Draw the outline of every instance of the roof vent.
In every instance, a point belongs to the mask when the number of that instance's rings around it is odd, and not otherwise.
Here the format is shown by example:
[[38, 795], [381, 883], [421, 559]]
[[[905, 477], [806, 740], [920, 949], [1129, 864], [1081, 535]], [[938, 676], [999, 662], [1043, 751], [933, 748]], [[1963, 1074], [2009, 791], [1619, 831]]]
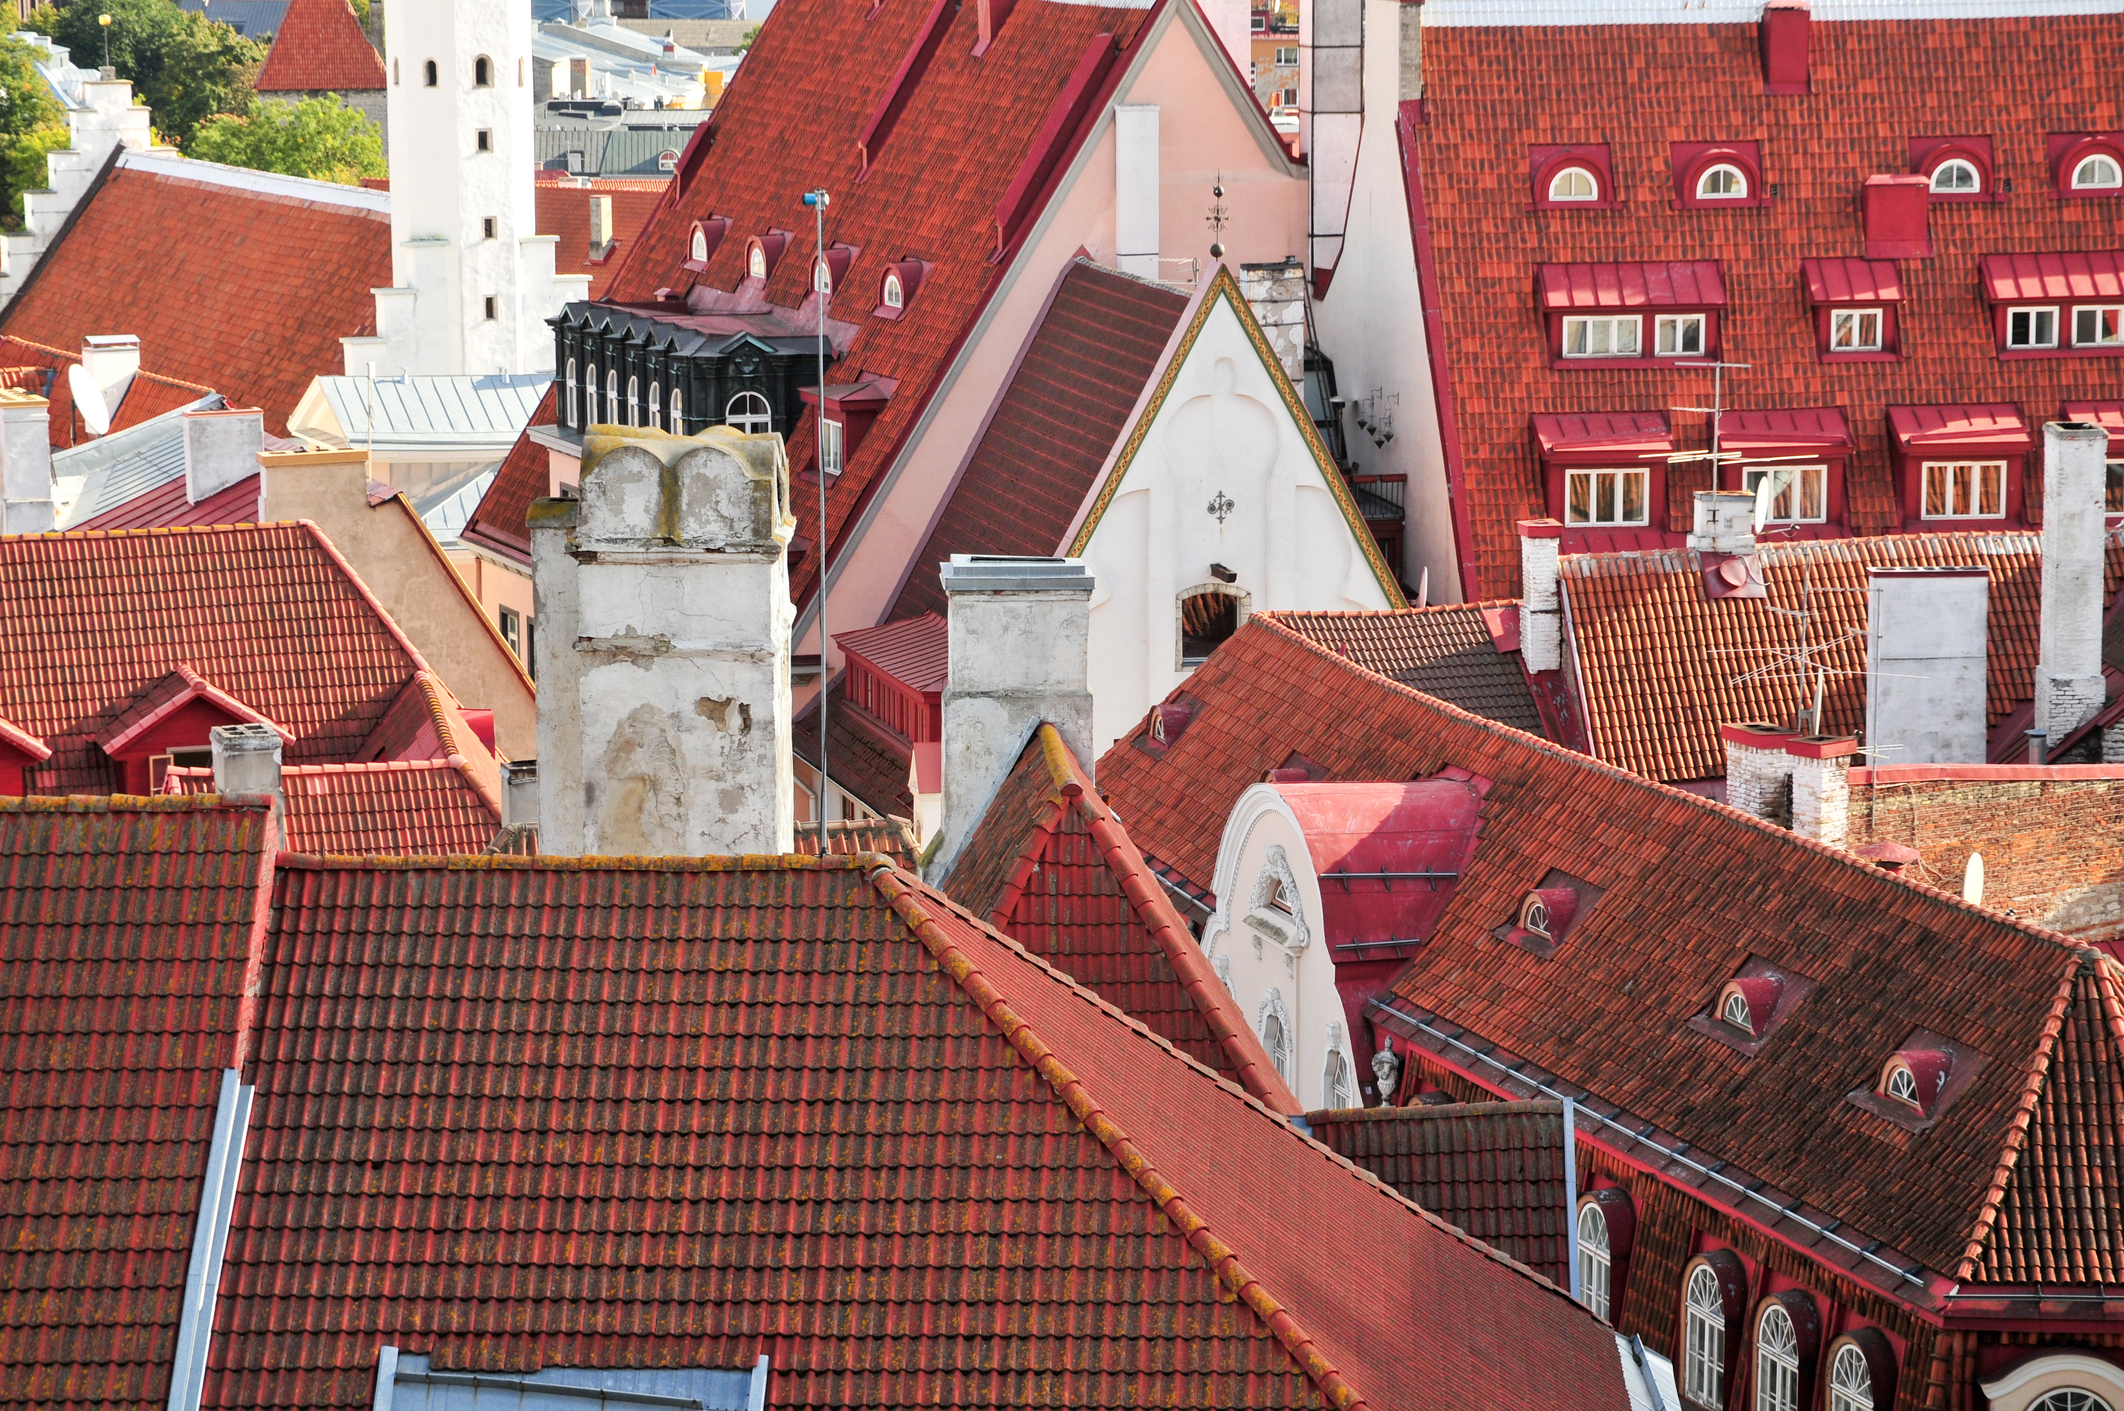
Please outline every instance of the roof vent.
[[1767, 0], [1761, 20], [1760, 35], [1764, 76], [1764, 93], [1770, 95], [1804, 95], [1809, 93], [1809, 66], [1811, 31], [1811, 16], [1807, 0]]
[[1872, 862], [1883, 871], [1897, 872], [1919, 860], [1921, 855], [1919, 851], [1906, 845], [1890, 841], [1884, 841], [1867, 845], [1856, 850], [1855, 855]]

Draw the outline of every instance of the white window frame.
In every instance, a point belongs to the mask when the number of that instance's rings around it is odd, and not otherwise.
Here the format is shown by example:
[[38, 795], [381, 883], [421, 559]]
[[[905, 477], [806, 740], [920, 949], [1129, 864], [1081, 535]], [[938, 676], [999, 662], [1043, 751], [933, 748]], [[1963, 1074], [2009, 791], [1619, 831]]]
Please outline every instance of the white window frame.
[[1707, 1264], [1698, 1264], [1690, 1273], [1685, 1290], [1685, 1326], [1683, 1368], [1683, 1394], [1701, 1407], [1714, 1408], [1722, 1405], [1727, 1335], [1723, 1295], [1717, 1273]]
[[[1770, 522], [1784, 524], [1825, 523], [1827, 519], [1828, 467], [1826, 463], [1807, 464], [1743, 465], [1741, 484], [1744, 492], [1754, 494], [1759, 481], [1767, 475], [1774, 481]], [[1780, 501], [1787, 501], [1790, 509], [1797, 510], [1804, 507], [1806, 482], [1810, 477], [1816, 481], [1814, 501], [1820, 512], [1810, 515], [1777, 513]]]
[[[725, 424], [748, 434], [758, 434], [772, 430], [772, 406], [763, 395], [755, 391], [740, 391], [733, 396], [726, 406]], [[759, 410], [752, 410], [756, 404]]]
[[[1565, 315], [1562, 320], [1561, 354], [1563, 358], [1572, 360], [1635, 359], [1643, 356], [1642, 315]], [[1626, 327], [1628, 331], [1629, 350], [1615, 351], [1620, 335]], [[1597, 331], [1604, 331], [1607, 350], [1593, 351]], [[1587, 351], [1572, 352], [1574, 341], [1582, 345]], [[1575, 341], [1574, 332], [1580, 335]]]
[[565, 386], [567, 390], [567, 423], [571, 428], [582, 425], [579, 419], [580, 405], [580, 386], [578, 380], [578, 360], [572, 356], [567, 363]]
[[598, 388], [598, 371], [593, 361], [585, 366], [583, 377], [583, 387], [585, 398], [585, 415], [582, 424], [585, 428], [598, 422], [599, 393]]
[[[1650, 492], [1649, 469], [1642, 467], [1590, 467], [1565, 469], [1565, 522], [1572, 527], [1644, 527], [1650, 523]], [[1582, 477], [1592, 480], [1588, 502], [1597, 512], [1602, 477], [1615, 477], [1610, 503], [1615, 509], [1615, 518], [1590, 517], [1582, 519], [1573, 516], [1571, 486], [1573, 481]], [[1638, 478], [1641, 483], [1639, 498], [1643, 516], [1635, 519], [1620, 517], [1626, 498], [1624, 477]]]
[[747, 264], [748, 277], [765, 280], [768, 273], [767, 263], [764, 247], [755, 241], [748, 247]]
[[1274, 65], [1281, 67], [1295, 67], [1299, 62], [1299, 51], [1297, 46], [1275, 46], [1274, 53]]
[[886, 307], [897, 310], [904, 309], [905, 303], [904, 283], [896, 271], [888, 271], [884, 277], [881, 290], [881, 303]]
[[1612, 1240], [1605, 1212], [1597, 1199], [1589, 1197], [1580, 1202], [1576, 1217], [1577, 1224], [1581, 1297], [1585, 1306], [1597, 1316], [1606, 1319], [1610, 1318], [1612, 1305]]
[[652, 381], [649, 386], [648, 409], [648, 426], [652, 429], [663, 430], [661, 406], [661, 388], [658, 382]]
[[697, 228], [692, 232], [691, 245], [691, 258], [694, 262], [703, 263], [707, 260], [709, 255], [707, 238], [704, 230]]
[[619, 389], [619, 373], [615, 369], [607, 371], [605, 394], [605, 411], [608, 422], [616, 424], [621, 414], [621, 405]]
[[1876, 1411], [1871, 1378], [1871, 1368], [1862, 1349], [1853, 1343], [1846, 1342], [1838, 1348], [1832, 1360], [1828, 1403], [1830, 1411]]
[[[1981, 171], [1974, 162], [1962, 157], [1950, 157], [1938, 164], [1931, 174], [1929, 188], [1934, 193], [1959, 195], [1980, 194], [1983, 189], [1983, 177]], [[1968, 172], [1971, 184], [1966, 187], [1941, 185], [1943, 175], [1956, 170]]]
[[1919, 1092], [1915, 1075], [1907, 1066], [1898, 1065], [1889, 1069], [1885, 1076], [1882, 1087], [1882, 1096], [1907, 1105], [1914, 1109], [1920, 1109]]
[[1321, 1103], [1324, 1110], [1343, 1110], [1362, 1107], [1363, 1100], [1357, 1083], [1353, 1058], [1346, 1050], [1340, 1022], [1330, 1021], [1328, 1027], [1328, 1040], [1321, 1073]]
[[[2012, 306], [2007, 309], [2005, 329], [2006, 339], [2005, 346], [2010, 350], [2038, 350], [2053, 349], [2058, 346], [2059, 319], [2060, 307], [2053, 305], [2039, 306]], [[2016, 316], [2029, 315], [2029, 333], [2033, 335], [2042, 316], [2048, 315], [2049, 336], [2046, 342], [2032, 337], [2027, 341], [2016, 341], [2014, 325]]]
[[[1743, 169], [1731, 162], [1720, 162], [1707, 167], [1698, 176], [1694, 185], [1696, 199], [1722, 201], [1746, 199], [1750, 193], [1749, 176]], [[1711, 191], [1706, 189], [1714, 177], [1721, 173], [1730, 174], [1737, 188], [1729, 191]]]
[[[1920, 519], [2004, 519], [2006, 512], [2006, 462], [1999, 460], [1923, 461], [1920, 466], [1919, 507]], [[1970, 482], [1970, 507], [1967, 513], [1957, 513], [1953, 481], [1949, 481], [1947, 498], [1948, 512], [1934, 515], [1927, 510], [1929, 483], [1935, 470], [1951, 476], [1956, 469], [1967, 467], [1979, 473], [1996, 472], [1998, 511], [1984, 514], [1973, 507], [1982, 498], [1978, 484], [1973, 478]]]
[[[1885, 309], [1880, 307], [1831, 309], [1827, 351], [1832, 354], [1860, 352], [1877, 352], [1883, 350], [1885, 337]], [[1839, 343], [1840, 328], [1849, 330], [1851, 342]], [[1868, 319], [1872, 321], [1870, 339], [1865, 326]]]
[[[2072, 306], [2073, 347], [2124, 347], [2124, 304], [2093, 304]], [[2110, 337], [2081, 338], [2081, 321], [2084, 316], [2094, 315], [2099, 332], [2101, 317], [2105, 314], [2109, 315]]]
[[1773, 1300], [1765, 1305], [1757, 1323], [1755, 1411], [1800, 1411], [1800, 1365], [1797, 1333], [1787, 1311]]
[[682, 390], [675, 386], [671, 394], [669, 412], [669, 429], [675, 434], [684, 435], [682, 412]]
[[[1591, 169], [1580, 163], [1573, 163], [1563, 167], [1551, 176], [1547, 190], [1547, 199], [1553, 202], [1597, 202], [1601, 197], [1599, 178]], [[1583, 177], [1588, 190], [1581, 192], [1567, 192], [1558, 190], [1562, 183], [1571, 176]]]
[[[1656, 315], [1653, 349], [1655, 357], [1682, 357], [1703, 356], [1707, 342], [1708, 318], [1705, 313], [1692, 313]], [[1693, 324], [1696, 347], [1690, 348], [1681, 346], [1685, 333]], [[1670, 350], [1667, 346], [1671, 330], [1676, 346]]]
[[628, 376], [626, 396], [627, 424], [631, 427], [638, 427], [642, 425], [639, 395], [639, 378], [635, 375]]
[[843, 422], [829, 419], [822, 419], [820, 423], [820, 461], [825, 474], [837, 476], [842, 473], [845, 463], [845, 427]]
[[1745, 995], [1736, 990], [1727, 994], [1721, 1005], [1719, 1017], [1721, 1021], [1753, 1035], [1754, 1029], [1750, 1005]]
[[2029, 1411], [2111, 1411], [2108, 1401], [2096, 1393], [2079, 1388], [2059, 1388], [2045, 1393], [2041, 1398], [2031, 1404]]
[[[2124, 164], [2120, 164], [2117, 158], [2107, 153], [2095, 152], [2082, 157], [2076, 164], [2069, 184], [2073, 190], [2116, 190], [2124, 186]], [[2091, 165], [2099, 162], [2106, 165], [2110, 174], [2109, 179], [2099, 181], [2083, 179]]]

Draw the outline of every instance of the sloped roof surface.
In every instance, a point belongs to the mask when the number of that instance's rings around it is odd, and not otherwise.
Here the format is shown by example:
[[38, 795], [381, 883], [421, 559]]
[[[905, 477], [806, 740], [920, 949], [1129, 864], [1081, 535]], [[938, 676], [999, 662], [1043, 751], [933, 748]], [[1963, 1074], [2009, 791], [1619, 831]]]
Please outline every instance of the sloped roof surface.
[[270, 814], [263, 806], [132, 799], [118, 803], [0, 799], [0, 1072], [0, 1284], [0, 1408], [99, 1407], [160, 1411], [165, 1404], [222, 1070], [241, 1061], [245, 978], [270, 861]]
[[1537, 1101], [1353, 1109], [1309, 1113], [1305, 1119], [1315, 1139], [1376, 1175], [1413, 1202], [1565, 1287], [1569, 1282], [1565, 1211], [1571, 1200], [1564, 1183], [1562, 1104]]
[[[2116, 202], [2054, 199], [2045, 165], [2048, 133], [2112, 130], [2124, 124], [2112, 75], [2124, 62], [2124, 34], [2113, 13], [1966, 16], [1825, 23], [1819, 4], [1810, 33], [1810, 96], [1765, 96], [1757, 6], [1739, 23], [1587, 23], [1587, 9], [1553, 9], [1538, 27], [1520, 27], [1507, 7], [1488, 5], [1454, 18], [1425, 9], [1422, 120], [1405, 110], [1398, 128], [1404, 156], [1419, 175], [1440, 306], [1475, 562], [1468, 597], [1506, 597], [1521, 591], [1514, 521], [1549, 513], [1527, 429], [1530, 412], [1621, 411], [1709, 405], [1709, 372], [1589, 366], [1551, 367], [1534, 318], [1534, 272], [1540, 262], [1718, 261], [1728, 302], [1718, 354], [1753, 368], [1727, 377], [1726, 406], [1839, 406], [1860, 440], [1847, 479], [1849, 529], [1865, 534], [1901, 528], [1883, 408], [1894, 403], [2018, 402], [2033, 420], [2054, 416], [2060, 401], [2115, 386], [2113, 364], [2077, 357], [1999, 360], [1988, 312], [1971, 301], [1981, 259], [1998, 252], [2114, 251]], [[1800, 262], [1863, 257], [1858, 192], [1867, 175], [1909, 172], [1912, 134], [1989, 134], [2001, 177], [2018, 183], [2005, 202], [1935, 202], [1930, 208], [1931, 258], [1901, 262], [1907, 352], [1901, 361], [1820, 362]], [[1676, 208], [1670, 142], [1758, 141], [1768, 204], [1727, 211]], [[1533, 210], [1528, 142], [1608, 144], [1622, 205], [1615, 211]], [[1652, 531], [1677, 546], [1701, 472], [1668, 474], [1668, 503], [1652, 506]], [[1497, 337], [1498, 309], [1527, 310], [1512, 337]], [[1331, 287], [1329, 301], [1368, 293]]]
[[[872, 138], [871, 166], [861, 182], [843, 178], [834, 189], [827, 239], [858, 247], [834, 314], [859, 325], [839, 367], [897, 379], [899, 387], [833, 486], [829, 534], [819, 535], [816, 507], [799, 495], [797, 535], [832, 548], [937, 387], [938, 378], [1007, 266], [995, 262], [998, 204], [1039, 140], [1065, 160], [1088, 125], [1083, 119], [1049, 135], [1042, 126], [1098, 35], [1111, 35], [1121, 47], [1107, 83], [1134, 57], [1129, 46], [1159, 11], [1037, 1], [1013, 7], [988, 53], [976, 59], [979, 6], [947, 12], [917, 3], [889, 4], [872, 13], [836, 0], [789, 0], [763, 26], [719, 105], [681, 160], [676, 199], [651, 219], [610, 289], [613, 300], [650, 301], [659, 287], [686, 287], [691, 224], [715, 214], [733, 222], [699, 282], [718, 290], [734, 290], [741, 280], [748, 237], [793, 225], [817, 172], [855, 173], [859, 136], [883, 102], [933, 15], [944, 26], [925, 61], [916, 61], [885, 139]], [[812, 241], [801, 231], [765, 284], [767, 303], [794, 311], [810, 296]], [[871, 318], [885, 264], [911, 256], [929, 262], [919, 288], [897, 320]], [[809, 464], [815, 432], [802, 418], [788, 448], [791, 465]], [[807, 599], [819, 554], [810, 554], [791, 576], [798, 602]], [[792, 121], [791, 94], [802, 94], [801, 120]]]
[[948, 682], [948, 630], [945, 618], [931, 611], [917, 616], [887, 623], [883, 626], [835, 634], [834, 641], [846, 652], [856, 654], [904, 686], [916, 691], [941, 691]]
[[[669, 178], [652, 179], [596, 178], [581, 186], [570, 180], [540, 179], [535, 188], [537, 232], [559, 238], [554, 260], [558, 274], [590, 276], [589, 298], [603, 298], [635, 240], [672, 187]], [[614, 245], [601, 259], [591, 260], [591, 204], [601, 197], [611, 201]], [[682, 148], [691, 133], [668, 134], [671, 144]]]
[[[1417, 951], [1386, 1001], [1404, 1014], [1433, 1015], [1588, 1093], [1604, 1113], [1617, 1106], [1690, 1146], [1697, 1161], [1721, 1161], [1906, 1256], [1950, 1276], [1985, 1219], [2003, 1157], [2020, 1145], [2023, 1096], [2050, 1061], [2045, 1033], [2066, 986], [2095, 952], [1924, 888], [1716, 804], [1471, 716], [1371, 673], [1265, 619], [1251, 620], [1187, 682], [1199, 706], [1186, 732], [1156, 760], [1120, 741], [1100, 762], [1098, 780], [1145, 850], [1191, 867], [1213, 863], [1218, 819], [1259, 774], [1297, 747], [1335, 778], [1410, 779], [1457, 767], [1489, 781], [1479, 843], [1430, 942]], [[1885, 1060], [1922, 1028], [1967, 1046], [1987, 1061], [1929, 1130], [1910, 1134], [1848, 1101], [1848, 1092], [1872, 1087]], [[1753, 1058], [1688, 1025], [1751, 956], [1815, 983]], [[1602, 891], [1546, 960], [1492, 935], [1553, 869]], [[2115, 1114], [2069, 1108], [2076, 1149], [2108, 1152]], [[1294, 715], [1289, 701], [1332, 695], [1343, 709]]]
[[1516, 651], [1501, 651], [1484, 618], [1487, 612], [1517, 612], [1517, 604], [1454, 604], [1380, 612], [1276, 612], [1273, 620], [1371, 670], [1492, 720], [1538, 735], [1544, 731]]
[[[379, 1344], [416, 1345], [443, 1371], [680, 1364], [738, 1369], [771, 1351], [776, 1406], [1432, 1405], [1439, 1386], [1486, 1407], [1543, 1407], [1558, 1375], [1589, 1408], [1626, 1406], [1613, 1334], [1552, 1288], [1485, 1254], [913, 881], [853, 859], [557, 862], [486, 858], [439, 864], [282, 864], [262, 998], [252, 1135], [233, 1222], [207, 1406], [368, 1406]], [[1288, 1210], [1332, 1212], [1290, 1238]]]
[[90, 519], [67, 526], [72, 530], [111, 530], [191, 527], [230, 524], [255, 524], [260, 518], [262, 491], [261, 477], [252, 474], [196, 503], [188, 500], [183, 477], [162, 483]]
[[955, 553], [1051, 555], [1055, 553], [1112, 451], [1188, 302], [1185, 294], [1079, 259], [1068, 268], [944, 510], [915, 563], [891, 615], [899, 618], [946, 609], [937, 567]]
[[[1704, 593], [1698, 554], [1685, 549], [1639, 554], [1567, 556], [1561, 566], [1571, 640], [1585, 694], [1585, 711], [1594, 754], [1650, 777], [1672, 782], [1721, 777], [1726, 772], [1720, 726], [1740, 722], [1789, 720], [1799, 707], [1800, 681], [1791, 673], [1767, 671], [1778, 652], [1797, 652], [1802, 621], [1770, 609], [1799, 610], [1804, 592], [1811, 657], [1829, 670], [1824, 689], [1825, 732], [1852, 735], [1864, 726], [1868, 566], [1939, 567], [1980, 564], [1990, 567], [1987, 704], [1993, 726], [2033, 696], [2039, 647], [2041, 544], [2037, 533], [1890, 536], [1761, 546], [1768, 598], [1711, 600]], [[2113, 599], [2124, 576], [2124, 532], [2110, 532], [2105, 600]]]
[[528, 569], [530, 560], [528, 510], [532, 502], [547, 495], [551, 482], [549, 451], [530, 437], [529, 428], [556, 425], [556, 388], [550, 385], [500, 467], [459, 537], [508, 556]]
[[914, 869], [917, 852], [912, 825], [905, 817], [858, 820], [836, 820], [825, 825], [824, 847], [820, 842], [820, 826], [815, 823], [799, 823], [796, 828], [796, 851], [801, 854], [850, 856], [868, 853], [885, 856], [904, 869]]
[[[501, 829], [501, 812], [462, 766], [441, 759], [304, 766], [283, 769], [282, 780], [286, 809], [284, 846], [290, 851], [314, 854], [400, 856], [448, 856], [483, 852]], [[174, 768], [166, 772], [165, 791], [173, 795], [213, 794], [212, 769]]]
[[[78, 209], [67, 235], [42, 260], [19, 296], [0, 315], [0, 335], [77, 351], [86, 336], [119, 333], [139, 336], [144, 364], [168, 378], [215, 388], [236, 405], [260, 407], [269, 434], [285, 435], [287, 420], [313, 376], [344, 371], [341, 338], [374, 334], [373, 289], [391, 284], [388, 216], [334, 187], [212, 168], [213, 180], [197, 179], [176, 159], [157, 159], [151, 167], [120, 162]], [[311, 200], [280, 194], [281, 187], [315, 191]], [[211, 239], [213, 232], [241, 232], [241, 238]]]
[[[910, 746], [877, 720], [849, 704], [844, 682], [834, 683], [829, 710], [827, 768], [832, 782], [880, 814], [908, 817], [914, 812], [909, 779], [912, 760]], [[792, 741], [795, 755], [816, 767], [820, 759], [817, 695], [812, 704], [793, 722]]]
[[383, 90], [387, 87], [385, 66], [346, 0], [290, 0], [268, 54], [253, 85], [262, 93], [338, 92], [342, 94]]
[[424, 668], [420, 656], [314, 525], [297, 523], [116, 533], [78, 533], [0, 538], [0, 597], [12, 610], [0, 616], [0, 712], [53, 746], [48, 791], [103, 791], [115, 786], [117, 776], [91, 741], [132, 704], [136, 695], [183, 663], [237, 699], [293, 732], [287, 764], [349, 760], [413, 672]]

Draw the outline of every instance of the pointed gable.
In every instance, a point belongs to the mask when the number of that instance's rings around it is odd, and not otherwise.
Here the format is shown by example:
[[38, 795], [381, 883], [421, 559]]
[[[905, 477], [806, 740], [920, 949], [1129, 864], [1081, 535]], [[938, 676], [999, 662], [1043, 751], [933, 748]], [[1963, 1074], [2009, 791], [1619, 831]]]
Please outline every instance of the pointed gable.
[[380, 91], [386, 88], [386, 68], [346, 0], [291, 0], [254, 86], [261, 94], [296, 94], [330, 92], [343, 94]]

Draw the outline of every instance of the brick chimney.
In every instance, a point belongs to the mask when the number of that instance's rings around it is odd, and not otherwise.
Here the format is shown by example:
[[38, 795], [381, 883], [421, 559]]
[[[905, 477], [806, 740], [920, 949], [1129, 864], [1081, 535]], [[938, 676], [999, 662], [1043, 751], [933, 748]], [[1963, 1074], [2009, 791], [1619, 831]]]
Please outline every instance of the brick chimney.
[[2102, 658], [2104, 599], [2105, 484], [2108, 435], [2098, 424], [2053, 421], [2043, 427], [2044, 504], [2039, 652], [2032, 728], [2047, 732], [2048, 741], [2060, 743], [2107, 703]]
[[51, 532], [55, 527], [49, 425], [49, 404], [45, 398], [13, 390], [0, 390], [0, 500], [4, 500], [4, 520], [0, 520], [0, 532], [15, 534]]
[[716, 427], [690, 439], [647, 430], [586, 438], [580, 500], [539, 500], [530, 511], [537, 641], [540, 847], [557, 855], [694, 856], [790, 852], [794, 841], [787, 544], [793, 531], [787, 461], [780, 437]]
[[275, 822], [284, 822], [285, 803], [282, 780], [282, 737], [272, 727], [257, 723], [247, 723], [211, 728], [209, 742], [215, 793], [222, 795], [260, 795], [272, 797]]
[[1806, 95], [1809, 91], [1809, 65], [1811, 41], [1811, 16], [1807, 0], [1767, 0], [1760, 23], [1760, 39], [1764, 72], [1764, 93], [1768, 95]]
[[1926, 175], [1869, 175], [1862, 188], [1862, 219], [1866, 259], [1878, 260], [1929, 258], [1932, 252], [1929, 236], [1930, 182]]
[[1552, 519], [1518, 520], [1522, 563], [1522, 599], [1520, 608], [1521, 648], [1524, 669], [1532, 674], [1553, 671], [1561, 668], [1560, 549], [1561, 523]]
[[261, 471], [258, 457], [263, 450], [262, 411], [253, 408], [187, 412], [182, 415], [187, 502], [196, 504]]
[[1866, 746], [1873, 764], [1984, 763], [1988, 754], [1987, 657], [1989, 569], [1974, 567], [1868, 569]]
[[955, 555], [940, 571], [948, 602], [949, 660], [947, 684], [942, 696], [942, 822], [932, 875], [946, 877], [964, 841], [1042, 721], [1054, 725], [1089, 776], [1093, 769], [1093, 699], [1089, 686], [1089, 612], [1095, 577], [1082, 559]]

